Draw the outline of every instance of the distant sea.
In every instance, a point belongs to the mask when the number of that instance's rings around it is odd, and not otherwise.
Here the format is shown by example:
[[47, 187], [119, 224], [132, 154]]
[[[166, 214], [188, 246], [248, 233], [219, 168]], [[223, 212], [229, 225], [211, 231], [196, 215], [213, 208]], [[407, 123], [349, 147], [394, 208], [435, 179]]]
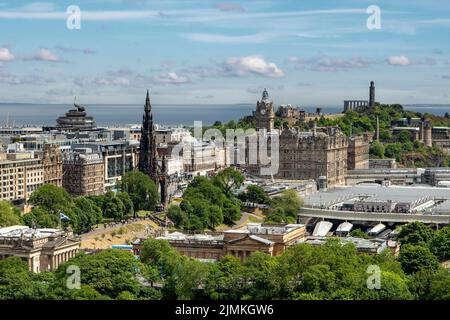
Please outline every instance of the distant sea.
[[[245, 116], [250, 115], [255, 108], [255, 104], [207, 105], [184, 105], [152, 105], [155, 122], [159, 124], [168, 125], [185, 125], [192, 126], [194, 121], [203, 121], [203, 125], [208, 125], [218, 121], [226, 122], [230, 120], [236, 121]], [[17, 125], [46, 125], [50, 126], [55, 125], [56, 118], [64, 114], [74, 106], [65, 104], [32, 104], [10, 103], [0, 103], [0, 126], [4, 126], [7, 123]], [[89, 115], [93, 116], [98, 126], [119, 126], [133, 124], [140, 124], [142, 120], [143, 109], [143, 105], [99, 104], [87, 105], [85, 106]], [[438, 115], [444, 115], [446, 111], [450, 113], [450, 105], [404, 105], [405, 109], [422, 113], [426, 112]], [[331, 106], [329, 107], [322, 107], [324, 113], [337, 113], [342, 112], [343, 106], [335, 107]], [[316, 107], [302, 107], [309, 112], [315, 112]]]

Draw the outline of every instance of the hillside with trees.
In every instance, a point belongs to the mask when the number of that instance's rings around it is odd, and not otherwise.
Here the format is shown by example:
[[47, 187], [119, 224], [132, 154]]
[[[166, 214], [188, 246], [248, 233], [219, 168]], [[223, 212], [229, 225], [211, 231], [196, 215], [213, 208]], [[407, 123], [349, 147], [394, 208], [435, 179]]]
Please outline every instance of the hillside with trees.
[[390, 129], [392, 121], [402, 118], [420, 118], [424, 117], [434, 126], [443, 126], [450, 127], [450, 118], [445, 116], [442, 117], [425, 113], [426, 114], [404, 110], [403, 106], [397, 104], [389, 105], [376, 104], [375, 110], [360, 113], [353, 111], [346, 112], [342, 117], [330, 118], [320, 117], [317, 121], [317, 126], [339, 126], [346, 135], [357, 134], [361, 134], [367, 132], [375, 133], [377, 124], [377, 116], [379, 120], [380, 132], [380, 142], [374, 142], [371, 147], [370, 152], [372, 158], [394, 158], [402, 165], [410, 167], [444, 167], [450, 165], [450, 156], [445, 154], [443, 151], [435, 147], [427, 147], [422, 143], [418, 141], [412, 141], [408, 132], [404, 132], [395, 136], [392, 135]]

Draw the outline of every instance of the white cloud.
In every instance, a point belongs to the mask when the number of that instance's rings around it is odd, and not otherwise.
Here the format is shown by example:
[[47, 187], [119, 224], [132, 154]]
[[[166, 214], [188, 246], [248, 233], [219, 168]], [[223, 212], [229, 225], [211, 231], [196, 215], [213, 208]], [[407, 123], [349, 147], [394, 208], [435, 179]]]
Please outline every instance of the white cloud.
[[49, 50], [44, 48], [42, 48], [36, 55], [32, 57], [32, 60], [44, 61], [55, 62], [59, 62], [61, 61], [59, 57], [54, 54]]
[[8, 48], [0, 48], [0, 61], [10, 61], [14, 60], [15, 57], [14, 56], [10, 51]]
[[275, 63], [271, 62], [266, 62], [262, 56], [245, 56], [247, 57], [234, 58], [236, 57], [229, 58], [225, 63], [224, 67], [227, 74], [231, 76], [244, 76], [250, 74], [254, 74], [267, 77], [283, 77], [284, 73]]
[[180, 75], [174, 72], [166, 72], [168, 73], [163, 73], [155, 76], [152, 78], [152, 82], [156, 84], [170, 84], [177, 85], [189, 83], [190, 81], [189, 77], [182, 75]]
[[411, 63], [408, 57], [407, 57], [403, 55], [399, 56], [389, 56], [387, 59], [388, 64], [393, 65], [398, 65], [403, 66], [410, 65]]

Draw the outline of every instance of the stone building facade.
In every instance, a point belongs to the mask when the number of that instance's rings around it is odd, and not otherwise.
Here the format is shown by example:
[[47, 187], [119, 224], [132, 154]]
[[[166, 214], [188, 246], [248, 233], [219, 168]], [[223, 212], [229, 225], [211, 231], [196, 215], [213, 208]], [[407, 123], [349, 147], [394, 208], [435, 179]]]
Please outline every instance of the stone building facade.
[[[177, 232], [160, 237], [157, 239], [167, 240], [171, 246], [178, 250], [183, 255], [196, 259], [217, 260], [226, 255], [231, 255], [242, 260], [246, 259], [254, 252], [263, 252], [272, 256], [277, 256], [281, 254], [290, 246], [295, 244], [306, 237], [306, 230], [304, 225], [296, 224], [259, 224], [249, 223], [245, 228], [228, 230], [221, 234], [203, 235], [188, 235]], [[133, 245], [133, 250], [136, 255], [139, 255], [142, 248], [142, 244], [145, 239], [136, 241]]]
[[58, 145], [46, 144], [44, 146], [42, 162], [43, 166], [43, 176], [44, 184], [52, 184], [61, 188], [62, 184], [62, 154], [60, 149]]
[[93, 152], [101, 154], [104, 164], [104, 180], [105, 190], [113, 190], [116, 188], [117, 182], [121, 180], [123, 175], [137, 168], [139, 160], [139, 144], [135, 141], [122, 141], [106, 141], [82, 143], [73, 145], [74, 148], [84, 148], [91, 149]]
[[345, 177], [347, 169], [347, 158], [348, 140], [341, 130], [336, 127], [330, 127], [326, 128], [315, 128], [310, 132], [302, 132], [292, 128], [284, 129], [281, 133], [279, 139], [279, 170], [275, 177], [280, 179], [301, 180], [308, 180], [313, 179], [317, 181], [321, 176], [326, 177], [328, 186], [331, 187], [345, 183]]
[[35, 272], [48, 271], [55, 270], [60, 265], [76, 255], [80, 247], [80, 239], [74, 236], [72, 232], [55, 229], [34, 229], [24, 226], [12, 226], [10, 227], [0, 228], [0, 260], [12, 256], [19, 257], [28, 263], [30, 271]]
[[104, 182], [105, 178], [104, 163], [100, 153], [94, 153], [89, 150], [76, 150], [64, 154], [63, 161], [63, 186], [71, 195], [76, 196], [102, 195], [104, 192]]
[[256, 110], [253, 114], [255, 120], [256, 130], [260, 130], [264, 129], [270, 132], [274, 129], [274, 125], [275, 115], [274, 106], [274, 102], [269, 100], [269, 95], [266, 89], [263, 92], [261, 101], [257, 101]]
[[364, 169], [369, 169], [369, 159], [370, 143], [372, 139], [372, 134], [367, 133], [363, 135], [354, 135], [349, 138], [348, 148], [347, 155], [347, 170]]
[[44, 172], [41, 159], [34, 157], [33, 153], [4, 153], [0, 155], [0, 200], [4, 200], [18, 202], [24, 202], [29, 199], [33, 191], [43, 185], [44, 181]]
[[[275, 138], [278, 138], [278, 149], [279, 159], [278, 172], [271, 172], [275, 178], [291, 180], [308, 180], [313, 179], [317, 181], [320, 177], [326, 177], [328, 185], [331, 187], [345, 183], [345, 177], [347, 169], [347, 158], [348, 140], [344, 133], [337, 127], [317, 128], [314, 126], [311, 131], [301, 131], [296, 128], [282, 128], [279, 130], [273, 130], [274, 117], [268, 115], [273, 114], [273, 102], [269, 102], [267, 90], [265, 90], [261, 101], [257, 103], [256, 110], [254, 114], [257, 130], [266, 129], [268, 133], [266, 137], [268, 148], [267, 153], [271, 158], [274, 154], [270, 141]], [[260, 175], [262, 165], [258, 157], [257, 164], [252, 163], [251, 155], [260, 154], [260, 149], [261, 143], [258, 137], [257, 143], [248, 143], [246, 150], [246, 161], [249, 172], [254, 175]]]

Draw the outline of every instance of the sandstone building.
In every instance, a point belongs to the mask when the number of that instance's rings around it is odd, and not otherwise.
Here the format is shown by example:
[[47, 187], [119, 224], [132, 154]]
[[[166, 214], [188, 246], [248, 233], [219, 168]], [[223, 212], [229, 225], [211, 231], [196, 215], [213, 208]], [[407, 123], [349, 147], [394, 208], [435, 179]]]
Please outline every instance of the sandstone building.
[[322, 176], [327, 177], [327, 185], [331, 187], [337, 185], [344, 184], [347, 164], [347, 153], [348, 143], [347, 138], [338, 128], [332, 127], [327, 128], [314, 128], [312, 132], [302, 132], [291, 128], [283, 130], [280, 135], [279, 166], [279, 170], [275, 177], [282, 179], [301, 180], [308, 180], [312, 179], [317, 180]]
[[[278, 137], [279, 145], [278, 144], [279, 162], [278, 171], [273, 173], [274, 178], [296, 180], [308, 180], [313, 179], [317, 181], [320, 177], [326, 177], [327, 184], [331, 187], [345, 183], [345, 178], [347, 167], [347, 158], [348, 140], [344, 133], [337, 127], [318, 128], [314, 126], [311, 130], [305, 132], [295, 128], [282, 128], [279, 130], [275, 130], [273, 125], [274, 121], [273, 112], [273, 102], [269, 102], [266, 89], [263, 93], [262, 100], [258, 102], [254, 114], [257, 130], [267, 130], [267, 140], [273, 139], [274, 134]], [[262, 143], [259, 140], [256, 146], [251, 143], [247, 146], [247, 158], [255, 154], [260, 154], [259, 149]], [[248, 167], [250, 174], [259, 175], [261, 166], [258, 158], [258, 164], [251, 163], [251, 160], [247, 160]], [[271, 156], [275, 150], [268, 149], [268, 155]]]
[[[306, 230], [304, 225], [294, 224], [259, 224], [249, 223], [244, 229], [228, 230], [221, 234], [205, 235], [188, 235], [177, 232], [157, 238], [163, 240], [167, 240], [171, 246], [178, 250], [182, 254], [189, 257], [205, 260], [217, 260], [226, 255], [231, 255], [242, 260], [247, 259], [252, 252], [263, 252], [272, 256], [276, 256], [281, 254], [290, 246], [295, 244], [306, 237]], [[142, 248], [142, 244], [145, 239], [137, 240], [133, 245], [133, 250], [136, 255], [139, 255]]]
[[367, 133], [363, 135], [354, 135], [349, 137], [348, 149], [347, 154], [347, 170], [364, 169], [369, 169], [369, 159], [370, 143], [372, 138], [372, 134]]
[[71, 195], [76, 196], [102, 195], [104, 192], [104, 182], [105, 178], [104, 164], [101, 153], [93, 152], [89, 149], [83, 150], [76, 150], [65, 153], [63, 159], [63, 186]]
[[269, 101], [269, 95], [266, 89], [263, 92], [261, 101], [257, 101], [256, 110], [253, 114], [254, 118], [255, 118], [256, 128], [258, 130], [266, 129], [268, 131], [274, 130], [274, 124], [275, 116], [274, 105], [273, 101]]
[[30, 271], [35, 272], [48, 271], [55, 270], [60, 265], [76, 255], [80, 247], [80, 239], [73, 236], [72, 232], [55, 229], [33, 229], [26, 226], [12, 226], [10, 227], [0, 228], [0, 260], [12, 256], [19, 257], [28, 263]]
[[44, 172], [42, 163], [42, 159], [35, 158], [33, 153], [4, 153], [0, 155], [0, 200], [12, 201], [16, 203], [21, 203], [26, 201], [37, 188], [43, 185], [44, 181]]
[[46, 144], [45, 143], [44, 148], [42, 161], [43, 167], [43, 180], [44, 184], [52, 184], [61, 188], [62, 184], [62, 154], [60, 149], [58, 145]]

